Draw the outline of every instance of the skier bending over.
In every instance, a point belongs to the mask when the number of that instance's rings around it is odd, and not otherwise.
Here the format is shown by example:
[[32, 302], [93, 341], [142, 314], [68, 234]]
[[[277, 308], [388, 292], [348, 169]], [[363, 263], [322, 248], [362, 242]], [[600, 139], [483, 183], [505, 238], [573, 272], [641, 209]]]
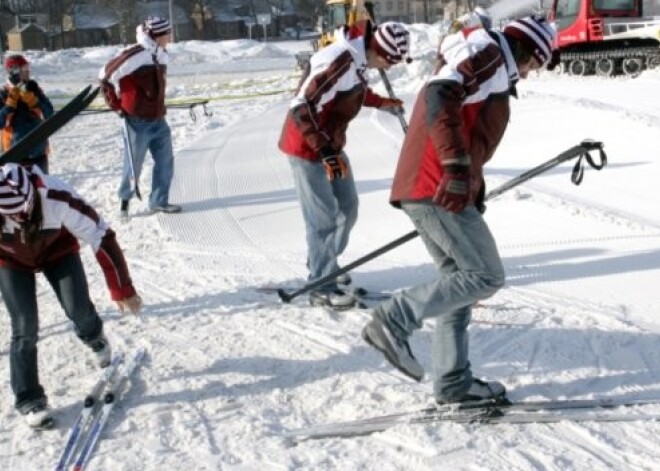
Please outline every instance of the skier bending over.
[[0, 168], [0, 224], [3, 233], [0, 242], [0, 291], [10, 317], [12, 334], [10, 348], [10, 382], [15, 398], [15, 406], [33, 429], [52, 426], [53, 422], [44, 390], [39, 381], [37, 362], [38, 318], [35, 272], [42, 271], [53, 289], [68, 318], [73, 322], [76, 334], [92, 351], [98, 365], [103, 368], [110, 363], [111, 349], [103, 330], [103, 323], [90, 299], [86, 277], [79, 253], [79, 238], [91, 246], [102, 269], [112, 298], [122, 312], [126, 309], [137, 315], [141, 308], [141, 300], [134, 289], [123, 254], [115, 238], [115, 234], [93, 209], [64, 181], [45, 174], [35, 165], [30, 171], [18, 164], [6, 164]]
[[477, 301], [492, 295], [505, 283], [505, 274], [495, 242], [482, 216], [485, 191], [482, 167], [493, 155], [509, 121], [509, 99], [514, 83], [551, 60], [556, 32], [542, 17], [530, 16], [510, 23], [501, 33], [482, 29], [465, 29], [446, 38], [442, 45], [442, 63], [438, 71], [430, 77], [419, 93], [411, 117], [410, 127], [403, 144], [392, 186], [391, 203], [403, 209], [413, 222], [439, 272], [435, 280], [400, 291], [373, 311], [373, 318], [364, 328], [362, 334], [364, 340], [384, 354], [388, 361], [405, 374], [418, 381], [424, 377], [424, 370], [411, 351], [407, 340], [428, 318], [437, 320], [432, 353], [435, 398], [440, 404], [485, 399], [504, 399], [505, 389], [501, 383], [494, 381], [487, 382], [473, 377], [468, 355], [468, 328], [472, 306]]
[[[404, 60], [409, 51], [409, 34], [401, 23], [385, 22], [376, 29], [369, 21], [359, 21], [355, 25], [336, 30], [334, 43], [311, 56], [310, 73], [302, 82], [286, 116], [279, 144], [279, 149], [287, 155], [293, 172], [297, 193], [305, 222], [308, 253], [307, 260], [310, 281], [315, 281], [339, 269], [337, 259], [347, 246], [350, 232], [357, 219], [358, 198], [349, 160], [344, 150], [347, 126], [364, 106], [394, 110], [402, 106], [402, 101], [378, 96], [367, 86], [367, 68], [385, 69]], [[350, 277], [346, 275], [310, 293], [310, 304], [323, 305], [338, 309], [346, 309], [355, 305], [356, 300], [353, 296], [338, 288], [338, 284], [350, 284]]]

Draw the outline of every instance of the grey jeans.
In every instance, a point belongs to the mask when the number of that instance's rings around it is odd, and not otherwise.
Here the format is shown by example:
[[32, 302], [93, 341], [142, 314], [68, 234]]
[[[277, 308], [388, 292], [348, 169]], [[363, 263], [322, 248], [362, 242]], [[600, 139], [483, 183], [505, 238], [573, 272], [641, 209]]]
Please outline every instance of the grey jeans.
[[[342, 154], [350, 173], [345, 179], [337, 178], [333, 182], [328, 181], [323, 164], [319, 161], [309, 161], [293, 156], [288, 156], [293, 173], [297, 193], [306, 227], [306, 235], [308, 251], [307, 260], [310, 282], [325, 276], [339, 269], [337, 258], [345, 249], [348, 243], [350, 232], [356, 222], [358, 213], [358, 197], [349, 161], [346, 155]], [[336, 288], [336, 284], [331, 283], [323, 288], [327, 290]]]
[[[15, 406], [25, 413], [33, 404], [45, 400], [45, 394], [38, 377], [37, 346], [39, 326], [35, 274], [0, 266], [0, 289], [10, 317], [12, 334], [10, 348], [10, 383], [15, 396]], [[80, 339], [87, 343], [94, 340], [102, 334], [103, 323], [89, 297], [87, 280], [79, 254], [72, 254], [64, 257], [56, 263], [44, 269], [43, 272], [54, 291], [68, 318], [73, 321], [76, 333]]]
[[505, 274], [495, 242], [482, 216], [472, 204], [456, 215], [430, 203], [404, 203], [403, 208], [412, 221], [434, 262], [438, 269], [438, 275], [435, 280], [405, 289], [397, 293], [389, 300], [376, 308], [375, 313], [399, 338], [405, 339], [422, 326], [424, 319], [436, 319], [432, 356], [434, 379], [434, 392], [437, 399], [454, 400], [463, 396], [469, 388], [473, 380], [468, 355], [468, 337], [467, 328], [470, 320], [472, 305], [477, 301], [493, 295], [505, 283]]

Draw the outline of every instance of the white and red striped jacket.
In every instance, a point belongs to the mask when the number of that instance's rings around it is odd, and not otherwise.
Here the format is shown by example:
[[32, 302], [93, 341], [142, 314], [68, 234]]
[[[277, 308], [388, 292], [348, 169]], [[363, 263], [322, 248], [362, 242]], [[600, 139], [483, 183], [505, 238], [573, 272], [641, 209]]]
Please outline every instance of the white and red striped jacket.
[[162, 119], [166, 114], [165, 98], [167, 65], [169, 59], [168, 52], [161, 47], [138, 27], [137, 36], [138, 43], [122, 50], [99, 71], [99, 79], [104, 84], [103, 91], [107, 103], [114, 111], [120, 111], [128, 116], [151, 120]]
[[116, 301], [128, 298], [136, 294], [123, 254], [115, 238], [115, 234], [93, 208], [82, 199], [69, 184], [55, 177], [43, 174], [33, 167], [31, 180], [35, 187], [40, 201], [43, 220], [41, 228], [33, 239], [27, 242], [18, 224], [9, 218], [2, 218], [2, 231], [0, 239], [0, 266], [22, 271], [37, 272], [65, 256], [80, 252], [79, 239], [90, 245], [103, 271], [112, 299]]
[[279, 142], [279, 148], [286, 154], [309, 160], [319, 160], [322, 147], [337, 153], [344, 148], [346, 141], [346, 131], [349, 123], [358, 113], [363, 105], [377, 108], [382, 105], [383, 98], [375, 93], [368, 87], [366, 74], [367, 64], [365, 45], [367, 30], [370, 26], [367, 21], [361, 21], [350, 27], [337, 30], [334, 43], [312, 55], [310, 62], [310, 73], [302, 83], [295, 97], [290, 104]]
[[397, 207], [400, 202], [432, 199], [444, 172], [443, 163], [469, 155], [471, 163], [471, 175], [474, 181], [472, 198], [473, 202], [482, 188], [483, 166], [493, 155], [506, 129], [510, 115], [509, 100], [509, 89], [518, 77], [518, 70], [508, 45], [502, 34], [478, 29], [465, 29], [446, 38], [441, 45], [440, 67], [428, 80], [419, 93], [412, 112], [408, 131], [405, 137], [394, 178], [390, 200]]

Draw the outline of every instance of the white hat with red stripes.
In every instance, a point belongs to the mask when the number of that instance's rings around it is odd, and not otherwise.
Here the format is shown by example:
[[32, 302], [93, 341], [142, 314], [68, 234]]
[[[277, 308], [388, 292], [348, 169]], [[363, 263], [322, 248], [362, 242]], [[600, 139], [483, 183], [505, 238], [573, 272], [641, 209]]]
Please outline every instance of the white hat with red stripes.
[[[402, 23], [389, 21], [381, 24], [374, 32], [369, 46], [379, 55], [386, 59], [389, 63], [394, 64], [401, 62], [408, 55], [410, 47], [409, 33]], [[410, 62], [409, 57], [405, 61]]]
[[23, 166], [13, 163], [9, 163], [0, 167], [0, 214], [8, 216], [22, 214], [27, 214], [31, 211], [35, 190], [34, 186], [30, 181], [28, 172]]
[[171, 25], [169, 21], [165, 19], [158, 17], [149, 17], [144, 23], [144, 27], [145, 31], [155, 38], [161, 36], [169, 34], [171, 30]]
[[531, 15], [511, 22], [503, 30], [504, 34], [518, 40], [529, 53], [542, 65], [549, 61], [552, 57], [556, 44], [557, 33], [554, 27], [545, 18], [535, 15]]

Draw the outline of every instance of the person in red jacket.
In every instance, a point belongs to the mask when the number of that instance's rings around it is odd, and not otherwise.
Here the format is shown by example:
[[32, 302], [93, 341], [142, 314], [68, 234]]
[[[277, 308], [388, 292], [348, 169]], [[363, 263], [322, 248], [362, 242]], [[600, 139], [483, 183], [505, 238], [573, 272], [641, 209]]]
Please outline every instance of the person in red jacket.
[[437, 279], [402, 290], [373, 310], [372, 320], [362, 330], [364, 340], [381, 352], [390, 363], [405, 374], [418, 381], [424, 377], [424, 370], [411, 351], [407, 339], [429, 319], [436, 319], [432, 355], [435, 398], [440, 404], [476, 400], [505, 400], [505, 386], [498, 381], [484, 381], [473, 377], [468, 355], [468, 327], [474, 303], [492, 295], [505, 284], [505, 274], [495, 242], [482, 216], [485, 191], [482, 167], [493, 155], [506, 129], [510, 116], [509, 99], [514, 84], [553, 59], [553, 48], [556, 36], [554, 28], [543, 18], [531, 16], [509, 23], [502, 33], [481, 28], [464, 29], [447, 37], [441, 46], [441, 65], [423, 87], [416, 100], [392, 184], [391, 203], [403, 209], [413, 222], [438, 270]]
[[171, 26], [168, 20], [150, 17], [136, 28], [137, 43], [122, 50], [100, 70], [99, 75], [104, 96], [109, 107], [120, 115], [123, 121], [124, 155], [124, 168], [118, 194], [120, 201], [120, 217], [127, 218], [129, 214], [129, 201], [135, 195], [147, 151], [151, 153], [154, 163], [152, 175], [152, 189], [149, 200], [149, 212], [176, 213], [181, 212], [181, 206], [169, 203], [169, 193], [174, 171], [174, 160], [170, 127], [165, 119], [166, 111], [165, 99], [166, 85], [166, 75], [169, 58], [167, 47], [170, 40]]
[[[409, 48], [409, 34], [401, 23], [387, 22], [375, 29], [370, 21], [359, 21], [355, 25], [337, 30], [334, 43], [314, 54], [310, 60], [310, 70], [292, 101], [285, 120], [278, 147], [287, 155], [293, 172], [297, 192], [305, 223], [308, 249], [307, 260], [310, 281], [315, 281], [339, 269], [337, 259], [347, 245], [350, 232], [357, 219], [358, 197], [348, 157], [344, 151], [347, 127], [363, 106], [386, 109], [401, 108], [401, 100], [381, 97], [368, 88], [367, 68], [386, 69], [407, 57]], [[310, 293], [310, 304], [328, 306], [338, 309], [349, 308], [356, 304], [356, 299], [338, 287], [337, 282], [332, 282]], [[350, 276], [337, 281], [350, 282]]]
[[110, 363], [111, 349], [103, 330], [103, 323], [90, 299], [87, 281], [79, 253], [79, 238], [90, 245], [103, 271], [111, 296], [122, 312], [127, 309], [135, 315], [141, 310], [141, 300], [134, 289], [124, 257], [113, 232], [99, 215], [63, 180], [44, 174], [36, 165], [29, 171], [19, 164], [6, 164], [0, 168], [0, 225], [2, 233], [0, 240], [0, 291], [11, 321], [10, 367], [11, 385], [15, 398], [15, 406], [32, 428], [47, 428], [53, 424], [45, 392], [39, 381], [37, 364], [38, 316], [35, 273], [42, 272], [53, 289], [67, 317], [73, 322], [76, 334], [92, 351], [98, 365], [104, 367]]

